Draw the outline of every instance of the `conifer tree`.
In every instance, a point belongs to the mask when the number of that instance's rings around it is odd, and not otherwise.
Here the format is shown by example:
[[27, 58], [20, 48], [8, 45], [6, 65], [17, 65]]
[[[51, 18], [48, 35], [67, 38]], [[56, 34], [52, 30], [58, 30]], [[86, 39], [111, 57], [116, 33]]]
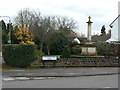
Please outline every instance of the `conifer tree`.
[[101, 30], [101, 34], [102, 36], [106, 34], [105, 29], [105, 25], [103, 25]]
[[65, 46], [62, 53], [62, 58], [70, 58], [71, 57], [71, 53], [69, 48], [67, 47], [69, 46]]

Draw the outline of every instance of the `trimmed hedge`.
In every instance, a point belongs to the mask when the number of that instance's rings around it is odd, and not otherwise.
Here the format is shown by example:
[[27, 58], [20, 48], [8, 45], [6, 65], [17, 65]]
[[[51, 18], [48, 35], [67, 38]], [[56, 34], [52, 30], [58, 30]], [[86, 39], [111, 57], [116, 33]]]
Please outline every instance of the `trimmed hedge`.
[[24, 68], [30, 65], [31, 63], [32, 62], [36, 60], [37, 58], [36, 50], [36, 46], [31, 44], [23, 44], [19, 45], [15, 44], [10, 44], [12, 45], [5, 45], [2, 47], [2, 51], [4, 60], [7, 65], [10, 65], [14, 67]]

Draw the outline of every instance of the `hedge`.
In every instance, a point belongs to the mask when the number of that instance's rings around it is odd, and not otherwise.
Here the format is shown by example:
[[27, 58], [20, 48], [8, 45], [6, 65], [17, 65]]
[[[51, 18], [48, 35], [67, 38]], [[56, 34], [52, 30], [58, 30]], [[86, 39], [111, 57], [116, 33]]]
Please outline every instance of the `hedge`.
[[81, 47], [79, 45], [75, 45], [77, 46], [72, 47], [72, 54], [76, 55], [80, 55], [82, 51]]
[[13, 44], [9, 45], [3, 45], [2, 47], [2, 51], [4, 60], [7, 65], [12, 65], [10, 66], [22, 68], [29, 66], [31, 63], [32, 62], [36, 60], [37, 58], [36, 50], [36, 46], [31, 44], [22, 44], [20, 45], [16, 44]]

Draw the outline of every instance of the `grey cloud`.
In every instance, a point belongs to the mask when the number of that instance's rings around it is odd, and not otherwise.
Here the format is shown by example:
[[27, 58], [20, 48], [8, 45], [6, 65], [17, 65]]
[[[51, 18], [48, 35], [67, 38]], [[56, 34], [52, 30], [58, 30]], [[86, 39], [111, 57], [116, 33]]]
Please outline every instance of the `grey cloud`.
[[107, 9], [100, 8], [94, 7], [96, 8], [81, 8], [80, 6], [70, 5], [62, 8], [65, 10], [66, 10], [70, 11], [74, 13], [75, 12], [76, 13], [80, 13], [86, 16], [90, 15], [93, 16], [97, 18], [101, 17], [105, 17], [105, 16], [107, 12], [111, 12], [111, 10]]
[[97, 32], [101, 33], [102, 24], [103, 25], [105, 25], [106, 31], [107, 33], [110, 28], [108, 24], [109, 23], [98, 22], [94, 22], [92, 26], [92, 32]]

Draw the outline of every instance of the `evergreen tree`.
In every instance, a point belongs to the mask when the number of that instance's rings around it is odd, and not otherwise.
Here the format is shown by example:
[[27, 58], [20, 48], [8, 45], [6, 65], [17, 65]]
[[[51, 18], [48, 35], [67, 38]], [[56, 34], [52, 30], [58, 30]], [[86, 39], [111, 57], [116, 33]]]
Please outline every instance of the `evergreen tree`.
[[67, 47], [69, 46], [65, 46], [62, 53], [62, 58], [70, 58], [71, 57], [71, 53], [69, 48]]
[[9, 34], [10, 29], [12, 32], [12, 23], [8, 23], [6, 29], [6, 33]]
[[106, 34], [105, 29], [105, 25], [103, 25], [101, 30], [101, 34], [102, 36]]
[[68, 40], [64, 35], [63, 33], [55, 33], [57, 34], [56, 37], [56, 42], [51, 45], [51, 50], [50, 51], [52, 55], [61, 55], [63, 50], [66, 44], [67, 46], [68, 44]]
[[3, 30], [2, 35], [2, 44], [8, 44], [8, 41], [9, 37]]
[[2, 31], [6, 32], [6, 25], [4, 21], [5, 20], [1, 20], [2, 27]]
[[5, 22], [2, 20], [0, 21], [2, 22], [0, 22], [2, 26], [2, 44], [8, 44], [8, 41], [9, 37], [7, 31]]
[[17, 39], [16, 35], [17, 30], [18, 32], [18, 26], [15, 26], [14, 29], [12, 25], [11, 28], [11, 43], [14, 44], [19, 44], [21, 42]]

